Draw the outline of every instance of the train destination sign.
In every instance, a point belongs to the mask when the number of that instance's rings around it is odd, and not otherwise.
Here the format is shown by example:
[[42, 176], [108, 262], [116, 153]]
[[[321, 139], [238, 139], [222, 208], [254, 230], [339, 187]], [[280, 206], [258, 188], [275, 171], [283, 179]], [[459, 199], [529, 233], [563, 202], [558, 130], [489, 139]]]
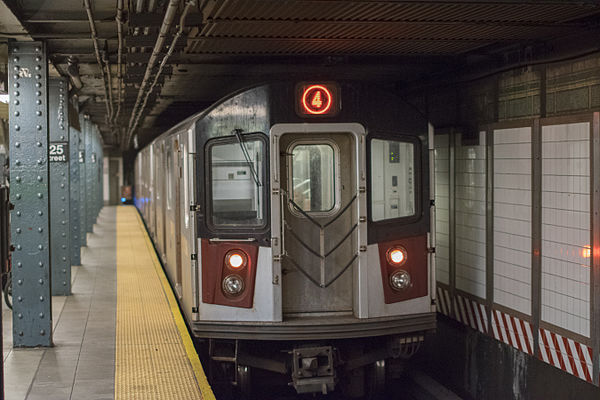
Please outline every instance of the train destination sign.
[[48, 155], [49, 159], [49, 162], [68, 162], [68, 142], [50, 142], [49, 147], [49, 151]]
[[297, 112], [303, 116], [332, 116], [338, 113], [340, 107], [339, 106], [338, 86], [333, 83], [321, 83], [317, 84], [302, 84], [298, 85], [297, 94]]

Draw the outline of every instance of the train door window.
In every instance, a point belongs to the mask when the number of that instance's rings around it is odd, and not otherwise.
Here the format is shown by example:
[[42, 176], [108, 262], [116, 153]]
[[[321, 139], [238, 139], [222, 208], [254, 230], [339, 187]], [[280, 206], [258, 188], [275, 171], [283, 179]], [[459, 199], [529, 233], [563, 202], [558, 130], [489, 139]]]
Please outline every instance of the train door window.
[[415, 212], [415, 143], [392, 140], [371, 139], [371, 220], [375, 221], [412, 216]]
[[210, 179], [210, 185], [207, 191], [210, 195], [209, 203], [210, 211], [209, 224], [216, 228], [262, 227], [266, 224], [264, 199], [265, 195], [265, 141], [254, 134], [243, 137], [241, 144], [236, 138], [228, 139], [219, 139], [208, 145], [207, 150]]
[[290, 198], [304, 211], [313, 214], [330, 213], [336, 209], [339, 196], [336, 196], [336, 176], [337, 172], [336, 163], [336, 151], [332, 143], [300, 143], [292, 144], [290, 153], [291, 157], [291, 163], [289, 185]]

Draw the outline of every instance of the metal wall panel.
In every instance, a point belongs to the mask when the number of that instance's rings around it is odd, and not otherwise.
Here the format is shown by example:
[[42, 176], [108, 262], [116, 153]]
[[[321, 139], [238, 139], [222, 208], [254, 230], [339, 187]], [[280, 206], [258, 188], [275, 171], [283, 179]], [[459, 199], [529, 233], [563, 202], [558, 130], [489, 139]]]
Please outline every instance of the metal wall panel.
[[438, 281], [447, 285], [449, 284], [450, 274], [450, 240], [449, 236], [450, 220], [450, 158], [449, 141], [450, 135], [435, 135], [435, 193], [436, 215], [436, 277]]
[[532, 169], [531, 154], [531, 127], [509, 129], [499, 129], [494, 131], [494, 177], [493, 210], [494, 224], [493, 239], [494, 302], [501, 305], [531, 316], [531, 230], [532, 210], [531, 173]]
[[486, 298], [486, 159], [485, 132], [481, 132], [478, 145], [461, 145], [461, 135], [457, 136], [455, 155], [456, 180], [455, 184], [456, 220], [456, 262], [456, 288], [484, 299]]
[[81, 265], [81, 233], [80, 210], [80, 183], [79, 160], [79, 142], [80, 132], [72, 127], [69, 129], [70, 175], [70, 219], [71, 241], [71, 265]]
[[591, 267], [590, 162], [590, 122], [542, 126], [542, 308], [541, 317], [543, 321], [586, 337], [590, 337], [590, 281]]
[[50, 78], [48, 84], [49, 106], [49, 156], [48, 154], [50, 177], [50, 231], [51, 259], [51, 289], [52, 295], [70, 295], [71, 291], [70, 228], [70, 205], [69, 154], [68, 95], [68, 81], [64, 78]]
[[47, 61], [44, 43], [38, 42], [9, 42], [9, 52], [10, 124], [10, 139], [9, 143], [11, 187], [10, 200], [15, 207], [11, 214], [11, 234], [15, 250], [12, 255], [13, 315], [13, 347], [52, 346], [52, 325], [50, 283], [49, 212], [48, 195], [48, 124]]

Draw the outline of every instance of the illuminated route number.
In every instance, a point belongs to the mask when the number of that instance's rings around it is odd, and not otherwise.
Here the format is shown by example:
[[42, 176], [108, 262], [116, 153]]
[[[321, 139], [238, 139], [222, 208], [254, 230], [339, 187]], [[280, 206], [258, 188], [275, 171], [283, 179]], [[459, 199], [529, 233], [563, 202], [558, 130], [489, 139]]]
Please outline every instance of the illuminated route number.
[[341, 107], [339, 86], [335, 82], [315, 83], [302, 82], [296, 86], [296, 111], [300, 116], [305, 117], [333, 116], [337, 115]]
[[64, 142], [53, 142], [49, 144], [49, 152], [48, 154], [50, 162], [68, 162], [68, 143]]

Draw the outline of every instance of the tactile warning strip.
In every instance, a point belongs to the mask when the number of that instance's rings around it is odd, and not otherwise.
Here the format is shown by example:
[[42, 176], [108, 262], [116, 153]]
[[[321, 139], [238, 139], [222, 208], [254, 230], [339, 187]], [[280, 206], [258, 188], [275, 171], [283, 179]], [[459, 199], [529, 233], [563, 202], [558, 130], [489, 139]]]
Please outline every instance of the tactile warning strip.
[[214, 398], [201, 366], [172, 292], [137, 211], [132, 206], [120, 206], [117, 212], [117, 301], [115, 399], [200, 399], [209, 400]]

